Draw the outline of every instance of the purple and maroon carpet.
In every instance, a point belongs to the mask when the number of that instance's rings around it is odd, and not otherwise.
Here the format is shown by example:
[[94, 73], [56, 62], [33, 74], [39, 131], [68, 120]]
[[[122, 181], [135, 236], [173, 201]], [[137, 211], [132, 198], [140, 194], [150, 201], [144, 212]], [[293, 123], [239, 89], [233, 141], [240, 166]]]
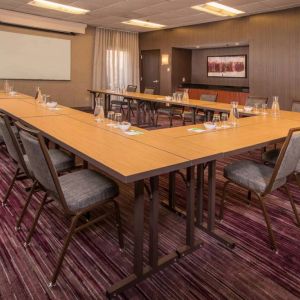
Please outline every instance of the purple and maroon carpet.
[[[120, 299], [255, 299], [300, 299], [300, 230], [294, 223], [294, 217], [286, 195], [281, 191], [276, 191], [267, 198], [267, 205], [279, 250], [278, 254], [270, 251], [265, 223], [260, 209], [254, 198], [250, 207], [245, 203], [246, 192], [231, 185], [225, 209], [224, 221], [216, 226], [222, 230], [234, 240], [237, 246], [234, 250], [228, 250], [200, 230], [196, 229], [197, 238], [202, 239], [205, 245], [200, 249], [120, 295]], [[25, 249], [23, 245], [25, 237], [42, 194], [36, 194], [24, 221], [21, 232], [14, 231], [16, 217], [20, 212], [26, 193], [23, 188], [30, 183], [17, 182], [6, 208], [0, 207], [1, 218], [0, 227], [0, 299], [105, 299], [105, 289], [132, 272], [133, 246], [132, 221], [133, 213], [133, 187], [120, 184], [121, 195], [117, 199], [120, 203], [124, 230], [125, 252], [118, 251], [118, 240], [113, 218], [104, 221], [76, 235], [70, 245], [56, 286], [50, 290], [47, 286], [58, 257], [69, 224], [55, 203], [49, 204], [43, 212], [29, 248]], [[161, 207], [160, 212], [160, 230], [159, 241], [161, 254], [167, 253], [183, 243], [185, 238], [185, 220]], [[12, 177], [14, 166], [4, 150], [0, 150], [0, 195], [2, 199]], [[260, 151], [217, 162], [217, 203], [220, 199], [224, 180], [222, 174], [224, 165], [235, 159], [259, 159]], [[179, 206], [184, 207], [185, 186], [178, 176], [176, 189]], [[167, 176], [161, 176], [160, 181], [160, 195], [162, 199], [167, 199]], [[146, 200], [146, 207], [144, 255], [147, 260], [148, 238], [148, 209]], [[298, 206], [300, 205], [300, 189], [292, 179], [289, 184]]]

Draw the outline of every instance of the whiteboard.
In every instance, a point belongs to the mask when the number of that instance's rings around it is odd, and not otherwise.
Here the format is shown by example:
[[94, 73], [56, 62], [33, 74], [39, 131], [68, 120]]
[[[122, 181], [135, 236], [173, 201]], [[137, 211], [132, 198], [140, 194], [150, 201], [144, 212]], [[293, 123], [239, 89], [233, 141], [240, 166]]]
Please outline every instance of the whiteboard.
[[13, 33], [4, 31], [0, 31], [0, 79], [23, 79], [46, 80], [71, 80], [71, 41], [63, 39], [51, 38], [25, 34]]

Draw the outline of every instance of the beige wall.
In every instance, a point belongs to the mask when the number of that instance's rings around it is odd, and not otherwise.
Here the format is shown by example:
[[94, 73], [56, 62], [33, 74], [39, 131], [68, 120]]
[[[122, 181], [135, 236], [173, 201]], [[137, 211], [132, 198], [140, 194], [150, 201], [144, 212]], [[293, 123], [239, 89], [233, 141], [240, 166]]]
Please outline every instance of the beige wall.
[[[37, 30], [26, 29], [8, 26], [0, 25], [0, 30], [36, 35], [59, 38], [71, 40], [71, 81], [51, 81], [43, 80], [45, 81], [27, 80], [12, 80], [15, 90], [28, 94], [34, 95], [36, 86], [40, 86], [43, 93], [49, 94], [52, 98], [56, 100], [61, 104], [74, 107], [84, 107], [90, 105], [90, 96], [87, 89], [92, 87], [93, 54], [94, 50], [94, 42], [95, 28], [88, 27], [85, 35], [79, 34], [74, 36], [70, 35], [49, 32], [45, 32]], [[0, 89], [2, 86], [2, 82], [0, 79]]]
[[[291, 109], [291, 103], [293, 99], [300, 99], [300, 61], [299, 57], [300, 49], [300, 7], [287, 10], [218, 22], [159, 31], [140, 34], [140, 46], [141, 50], [160, 49], [162, 54], [168, 53], [172, 56], [172, 47], [178, 47], [216, 45], [239, 42], [249, 44], [249, 79], [250, 93], [254, 95], [266, 96], [279, 95], [281, 106], [287, 109]], [[166, 72], [166, 68], [161, 68], [161, 93], [168, 93], [171, 89], [171, 72]]]

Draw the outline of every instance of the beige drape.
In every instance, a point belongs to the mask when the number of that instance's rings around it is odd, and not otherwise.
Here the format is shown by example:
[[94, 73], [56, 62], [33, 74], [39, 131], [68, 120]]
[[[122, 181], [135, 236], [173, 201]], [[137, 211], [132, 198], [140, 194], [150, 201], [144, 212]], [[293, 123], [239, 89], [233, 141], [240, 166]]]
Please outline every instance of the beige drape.
[[95, 38], [94, 64], [93, 69], [93, 89], [106, 88], [116, 89], [117, 88], [124, 88], [129, 84], [133, 84], [139, 86], [139, 51], [138, 34], [136, 33], [127, 32], [105, 29], [101, 28], [97, 28]]

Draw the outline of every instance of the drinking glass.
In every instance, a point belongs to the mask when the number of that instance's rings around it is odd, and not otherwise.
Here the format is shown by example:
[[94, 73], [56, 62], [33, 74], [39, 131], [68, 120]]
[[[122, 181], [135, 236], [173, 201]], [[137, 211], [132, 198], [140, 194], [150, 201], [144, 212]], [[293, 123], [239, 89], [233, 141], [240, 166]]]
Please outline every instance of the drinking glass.
[[115, 113], [115, 124], [117, 128], [118, 128], [122, 121], [122, 113]]
[[45, 106], [46, 106], [48, 101], [50, 97], [50, 95], [43, 94], [42, 97], [42, 105]]
[[221, 118], [222, 123], [221, 127], [224, 128], [229, 128], [230, 126], [228, 123], [228, 114], [226, 113], [222, 113]]
[[261, 114], [263, 115], [267, 115], [268, 114], [267, 109], [267, 104], [262, 104]]
[[107, 117], [109, 121], [110, 122], [106, 125], [108, 126], [112, 126], [110, 127], [114, 126], [114, 115], [115, 115], [114, 111], [108, 111], [107, 116]]
[[177, 96], [175, 92], [173, 94], [172, 101], [176, 102]]
[[219, 125], [221, 125], [220, 122], [220, 115], [218, 114], [214, 114], [213, 116], [213, 120], [212, 121], [216, 126], [217, 128], [222, 126]]
[[257, 113], [255, 114], [259, 113], [259, 105], [260, 104], [256, 103], [254, 105], [254, 113]]

